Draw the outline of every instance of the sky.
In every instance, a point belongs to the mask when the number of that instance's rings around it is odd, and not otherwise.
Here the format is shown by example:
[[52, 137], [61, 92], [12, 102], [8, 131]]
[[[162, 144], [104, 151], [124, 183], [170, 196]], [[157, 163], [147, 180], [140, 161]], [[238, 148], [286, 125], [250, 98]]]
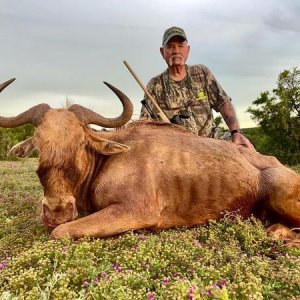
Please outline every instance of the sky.
[[0, 116], [14, 116], [39, 103], [47, 103], [54, 108], [63, 107], [67, 99], [73, 102], [87, 107], [106, 117], [116, 117], [121, 113], [122, 107], [116, 96], [104, 85], [103, 81], [109, 82], [125, 93], [134, 104], [134, 118], [138, 118], [144, 93], [123, 63], [126, 60], [144, 84], [167, 68], [159, 52], [164, 31], [169, 27], [176, 26], [184, 28], [191, 48], [187, 64], [204, 64], [211, 70], [225, 91], [232, 99], [241, 127], [244, 128], [256, 126], [247, 110], [255, 99], [259, 97], [261, 92], [270, 91], [276, 87], [278, 75], [284, 70], [300, 66], [300, 1], [296, 0], [156, 0], [21, 0], [0, 0], [0, 83], [15, 77], [16, 81], [4, 90], [0, 95]]

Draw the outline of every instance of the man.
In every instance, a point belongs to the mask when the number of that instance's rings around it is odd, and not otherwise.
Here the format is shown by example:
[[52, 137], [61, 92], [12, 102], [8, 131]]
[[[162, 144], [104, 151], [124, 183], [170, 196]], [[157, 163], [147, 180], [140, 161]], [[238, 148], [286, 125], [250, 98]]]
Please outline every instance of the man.
[[[238, 122], [231, 100], [219, 84], [209, 69], [202, 65], [187, 66], [186, 63], [190, 49], [185, 32], [182, 28], [176, 27], [171, 27], [166, 30], [163, 36], [162, 46], [160, 49], [161, 54], [168, 66], [167, 70], [161, 74], [151, 79], [147, 85], [147, 89], [172, 123], [183, 125], [192, 132], [201, 136], [208, 137], [214, 137], [216, 127], [214, 121], [212, 110], [213, 109], [221, 114], [231, 133], [232, 141], [237, 144], [252, 148], [253, 146], [240, 129]], [[146, 105], [143, 105], [140, 118], [149, 117], [150, 111], [155, 113], [155, 109], [150, 100], [146, 99]]]

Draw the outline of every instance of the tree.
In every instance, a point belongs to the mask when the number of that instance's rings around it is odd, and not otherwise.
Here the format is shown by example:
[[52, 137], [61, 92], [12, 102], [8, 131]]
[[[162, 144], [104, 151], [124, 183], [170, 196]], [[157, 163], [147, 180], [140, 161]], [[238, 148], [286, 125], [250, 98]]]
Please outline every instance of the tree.
[[260, 97], [256, 99], [253, 103], [256, 107], [250, 107], [246, 110], [252, 115], [251, 118], [256, 121], [257, 121], [260, 126], [267, 137], [267, 143], [262, 145], [259, 151], [266, 154], [274, 155], [279, 158], [282, 162], [290, 164], [300, 163], [300, 70], [296, 67], [291, 70], [285, 70], [278, 75], [277, 88], [273, 89], [272, 94], [267, 91], [260, 94]]

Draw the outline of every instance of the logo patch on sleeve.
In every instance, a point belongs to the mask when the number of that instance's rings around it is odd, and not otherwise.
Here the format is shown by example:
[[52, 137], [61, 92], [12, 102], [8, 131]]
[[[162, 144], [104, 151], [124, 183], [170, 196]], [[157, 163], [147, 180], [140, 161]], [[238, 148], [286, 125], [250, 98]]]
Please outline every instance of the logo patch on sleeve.
[[207, 99], [207, 97], [204, 91], [199, 91], [197, 95], [197, 96], [196, 100], [201, 101]]

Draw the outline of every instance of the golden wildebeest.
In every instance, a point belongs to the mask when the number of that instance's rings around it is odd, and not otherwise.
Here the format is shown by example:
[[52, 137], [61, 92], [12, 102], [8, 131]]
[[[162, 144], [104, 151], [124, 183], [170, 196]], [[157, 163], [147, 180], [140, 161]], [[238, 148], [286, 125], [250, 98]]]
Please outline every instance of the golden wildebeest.
[[[121, 100], [123, 107], [123, 113], [117, 118], [107, 118], [79, 105], [73, 105], [65, 109], [52, 109], [46, 104], [37, 105], [15, 117], [0, 117], [0, 127], [14, 127], [29, 123], [36, 125], [34, 136], [12, 148], [12, 153], [18, 156], [25, 157], [35, 149], [40, 153], [37, 173], [44, 190], [44, 196], [42, 200], [42, 219], [45, 225], [54, 228], [50, 238], [62, 238], [65, 234], [72, 238], [91, 237], [105, 237], [131, 230], [146, 228], [157, 229], [204, 224], [211, 219], [220, 219], [223, 213], [236, 211], [244, 218], [253, 215], [273, 223], [279, 223], [291, 226], [300, 226], [300, 175], [282, 165], [276, 158], [262, 155], [255, 151], [226, 141], [200, 137], [190, 133], [176, 125], [157, 122], [137, 122], [120, 131], [97, 132], [89, 128], [89, 123], [109, 128], [121, 126], [129, 121], [133, 111], [131, 102], [121, 91], [107, 84]], [[78, 219], [78, 213], [84, 211], [90, 212], [85, 216]]]

